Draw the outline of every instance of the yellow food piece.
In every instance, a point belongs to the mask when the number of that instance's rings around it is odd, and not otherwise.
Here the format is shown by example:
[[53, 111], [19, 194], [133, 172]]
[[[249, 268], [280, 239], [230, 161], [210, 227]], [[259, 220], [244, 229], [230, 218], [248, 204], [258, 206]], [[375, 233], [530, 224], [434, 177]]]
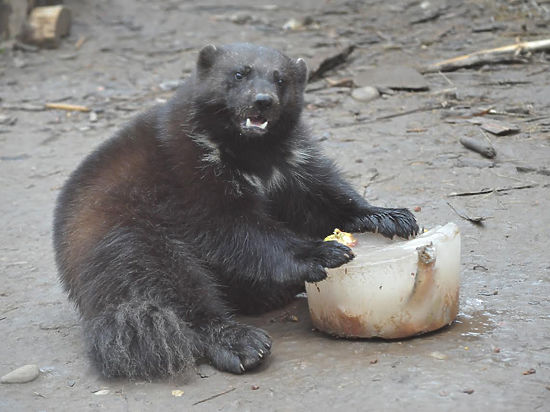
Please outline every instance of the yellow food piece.
[[325, 238], [324, 241], [336, 241], [349, 247], [353, 247], [357, 245], [357, 241], [353, 236], [351, 233], [344, 232], [339, 229], [336, 228], [333, 233]]

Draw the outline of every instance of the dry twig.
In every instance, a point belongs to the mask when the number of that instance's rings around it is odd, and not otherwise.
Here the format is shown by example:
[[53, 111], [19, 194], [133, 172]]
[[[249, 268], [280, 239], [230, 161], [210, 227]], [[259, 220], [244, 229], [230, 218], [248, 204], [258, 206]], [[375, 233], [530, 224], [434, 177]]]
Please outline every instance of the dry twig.
[[467, 213], [461, 209], [459, 209], [454, 206], [449, 202], [447, 202], [448, 206], [459, 216], [464, 219], [469, 221], [474, 224], [478, 225], [482, 225], [483, 221], [487, 219], [487, 217], [481, 216], [471, 216]]
[[550, 50], [550, 39], [543, 39], [534, 41], [522, 42], [497, 48], [482, 50], [472, 53], [437, 62], [426, 67], [421, 71], [425, 73], [443, 71], [452, 71], [461, 68], [491, 63], [499, 63], [513, 61], [517, 61], [520, 56], [530, 52]]
[[209, 397], [193, 403], [193, 406], [198, 404], [203, 403], [216, 398], [220, 396], [224, 395], [233, 391], [237, 389], [235, 388], [231, 388], [223, 392], [213, 395]]
[[45, 108], [49, 109], [53, 109], [71, 111], [89, 112], [92, 110], [91, 109], [85, 106], [76, 105], [61, 103], [45, 103]]
[[537, 187], [537, 184], [526, 184], [528, 185], [510, 186], [511, 187], [495, 188], [483, 189], [478, 191], [464, 192], [454, 192], [447, 195], [449, 197], [453, 197], [472, 196], [486, 194], [496, 192], [504, 192], [514, 190], [518, 190]]

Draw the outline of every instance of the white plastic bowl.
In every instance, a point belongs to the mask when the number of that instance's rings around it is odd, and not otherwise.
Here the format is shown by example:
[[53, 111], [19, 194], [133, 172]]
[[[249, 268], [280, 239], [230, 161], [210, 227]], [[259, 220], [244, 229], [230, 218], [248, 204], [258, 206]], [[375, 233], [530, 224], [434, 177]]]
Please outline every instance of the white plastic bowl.
[[352, 262], [335, 269], [329, 269], [327, 279], [316, 283], [306, 283], [309, 308], [313, 324], [318, 329], [333, 335], [348, 337], [377, 337], [389, 339], [402, 338], [435, 330], [453, 322], [458, 312], [460, 271], [460, 234], [457, 225], [449, 223], [444, 226], [439, 226], [411, 240], [391, 240], [370, 233], [353, 235], [359, 242], [353, 249], [356, 256]]

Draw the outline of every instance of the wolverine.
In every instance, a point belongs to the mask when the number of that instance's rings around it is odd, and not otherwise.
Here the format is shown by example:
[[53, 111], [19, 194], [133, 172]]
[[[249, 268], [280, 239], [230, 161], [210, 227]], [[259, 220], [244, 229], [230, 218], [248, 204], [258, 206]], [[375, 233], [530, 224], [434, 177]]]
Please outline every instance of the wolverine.
[[380, 208], [367, 203], [339, 174], [333, 163], [320, 153], [301, 117], [307, 70], [304, 60], [290, 58], [275, 49], [248, 44], [234, 44], [223, 46], [209, 45], [200, 50], [194, 72], [186, 79], [168, 102], [142, 113], [88, 156], [71, 175], [58, 197], [54, 220], [54, 247], [61, 282], [80, 313], [85, 340], [94, 363], [105, 377], [158, 378], [182, 373], [204, 359], [216, 368], [238, 374], [259, 366], [270, 353], [272, 340], [264, 330], [236, 321], [235, 313], [255, 314], [282, 307], [304, 290], [304, 282], [318, 282], [326, 278], [326, 268], [335, 268], [353, 259], [353, 253], [346, 245], [322, 239], [336, 228], [349, 232], [379, 232], [386, 236], [412, 237], [419, 230], [414, 217], [407, 209]]

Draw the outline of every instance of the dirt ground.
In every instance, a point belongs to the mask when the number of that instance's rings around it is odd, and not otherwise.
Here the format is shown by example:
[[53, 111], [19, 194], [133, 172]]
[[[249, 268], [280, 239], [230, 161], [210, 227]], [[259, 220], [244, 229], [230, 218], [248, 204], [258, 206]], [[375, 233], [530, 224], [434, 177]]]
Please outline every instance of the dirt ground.
[[[367, 103], [353, 99], [347, 82], [332, 88], [330, 80], [354, 79], [368, 68], [418, 66], [485, 48], [550, 37], [550, 1], [328, 1], [300, 0], [265, 3], [249, 0], [235, 2], [155, 0], [64, 1], [73, 10], [73, 30], [57, 50], [13, 50], [10, 42], [0, 45], [0, 166], [2, 230], [0, 234], [0, 376], [24, 364], [38, 364], [42, 374], [30, 384], [0, 384], [0, 411], [145, 410], [266, 410], [281, 411], [320, 410], [477, 410], [544, 411], [550, 403], [550, 232], [550, 69], [548, 53], [536, 53], [513, 62], [483, 65], [451, 72], [423, 74], [429, 91], [382, 90], [384, 95]], [[415, 208], [420, 225], [428, 227], [454, 220], [460, 227], [463, 241], [460, 310], [457, 322], [441, 331], [414, 338], [396, 341], [335, 339], [313, 330], [304, 298], [282, 310], [249, 320], [267, 330], [275, 340], [272, 356], [261, 369], [238, 377], [203, 366], [190, 376], [152, 382], [102, 379], [87, 360], [77, 314], [58, 283], [51, 245], [53, 207], [61, 185], [83, 157], [138, 112], [170, 97], [175, 84], [192, 70], [198, 49], [208, 43], [225, 43], [247, 41], [276, 47], [295, 57], [305, 57], [313, 66], [315, 59], [352, 43], [357, 46], [346, 62], [307, 87], [305, 116], [324, 150], [337, 161], [353, 184], [375, 205]], [[492, 161], [461, 146], [459, 137], [489, 139], [498, 154]], [[496, 137], [471, 121], [494, 119], [519, 126], [519, 132]], [[90, 113], [43, 109], [48, 101], [84, 105], [94, 110]], [[310, 16], [304, 29], [282, 30], [285, 22]], [[477, 225], [459, 216], [450, 205], [463, 215], [486, 218]], [[485, 194], [449, 197], [452, 192], [474, 192], [490, 188]], [[178, 389], [184, 392], [179, 398], [171, 393]]]

